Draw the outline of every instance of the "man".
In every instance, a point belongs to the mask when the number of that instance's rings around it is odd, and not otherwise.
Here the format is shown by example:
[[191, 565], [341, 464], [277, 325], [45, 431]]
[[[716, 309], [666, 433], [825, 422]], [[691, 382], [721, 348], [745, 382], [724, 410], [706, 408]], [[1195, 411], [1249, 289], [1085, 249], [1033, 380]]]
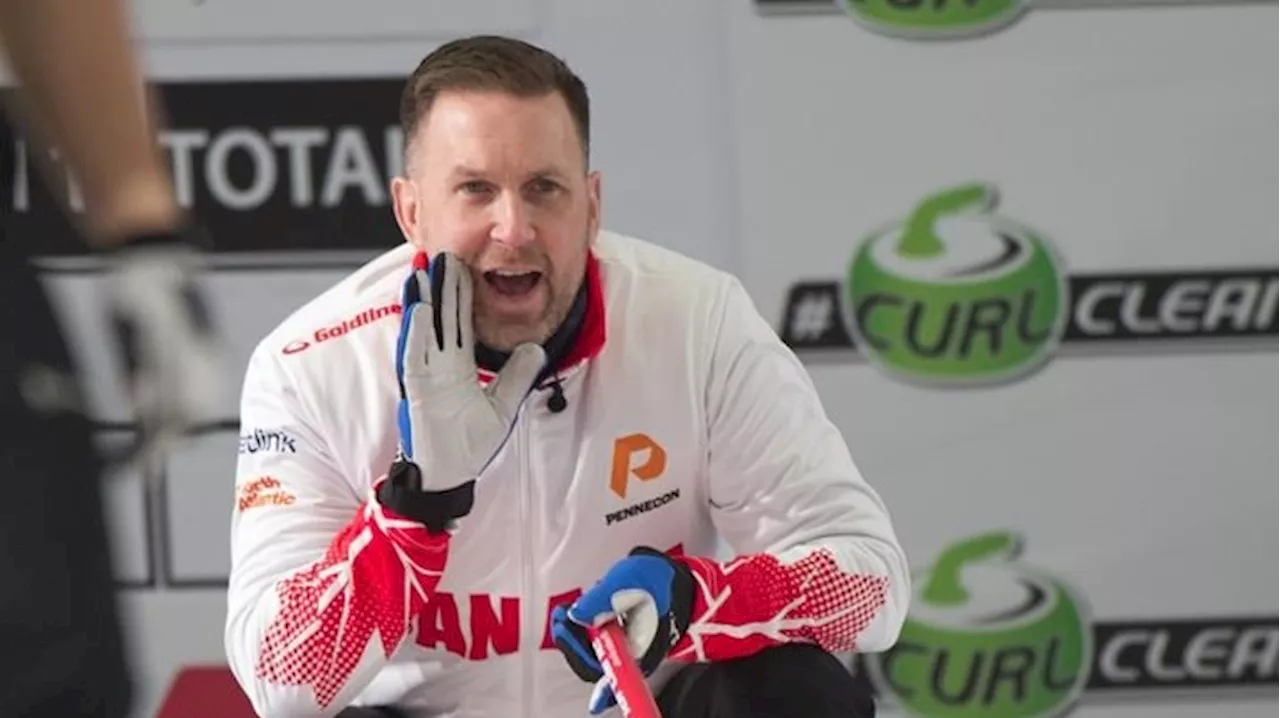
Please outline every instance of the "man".
[[[613, 701], [586, 638], [586, 626], [618, 616], [667, 716], [751, 715], [868, 715], [851, 678], [830, 653], [884, 650], [896, 641], [910, 593], [906, 562], [880, 498], [862, 479], [799, 362], [764, 321], [734, 277], [652, 244], [601, 230], [601, 177], [589, 169], [589, 108], [586, 87], [560, 60], [529, 44], [504, 38], [476, 37], [448, 43], [426, 57], [407, 82], [400, 111], [406, 139], [405, 175], [391, 182], [395, 216], [406, 240], [300, 309], [263, 340], [250, 359], [242, 395], [242, 431], [275, 440], [239, 459], [226, 640], [231, 669], [262, 716], [332, 716], [350, 706], [390, 706], [410, 716], [572, 716], [607, 710]], [[737, 555], [725, 563], [713, 560], [719, 536]]]
[[[20, 85], [8, 109], [39, 150], [57, 149], [83, 192], [85, 213], [73, 219], [107, 266], [106, 314], [120, 331], [140, 421], [151, 438], [145, 448], [156, 448], [216, 411], [223, 387], [211, 329], [198, 303], [192, 278], [196, 269], [187, 220], [176, 201], [142, 101], [143, 84], [128, 31], [127, 7], [119, 0], [0, 0], [0, 37], [9, 66]], [[5, 430], [0, 456], [5, 481], [0, 520], [0, 714], [25, 718], [78, 716], [120, 718], [129, 714], [131, 693], [107, 545], [100, 483], [104, 461], [96, 453], [66, 343], [23, 243], [35, 239], [6, 235], [0, 241], [0, 415]]]

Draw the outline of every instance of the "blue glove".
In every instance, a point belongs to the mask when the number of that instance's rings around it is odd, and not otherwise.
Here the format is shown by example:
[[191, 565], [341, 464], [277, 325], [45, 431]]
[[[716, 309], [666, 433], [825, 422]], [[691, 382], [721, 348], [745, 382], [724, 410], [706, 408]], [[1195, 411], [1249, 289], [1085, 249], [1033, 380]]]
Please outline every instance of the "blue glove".
[[596, 683], [588, 707], [592, 714], [599, 714], [616, 703], [585, 629], [617, 619], [625, 631], [629, 650], [636, 659], [642, 673], [647, 677], [658, 667], [674, 645], [682, 638], [689, 625], [693, 605], [694, 580], [688, 567], [649, 547], [637, 547], [625, 558], [614, 564], [598, 582], [568, 607], [559, 606], [552, 613], [552, 638], [571, 668], [583, 681]]

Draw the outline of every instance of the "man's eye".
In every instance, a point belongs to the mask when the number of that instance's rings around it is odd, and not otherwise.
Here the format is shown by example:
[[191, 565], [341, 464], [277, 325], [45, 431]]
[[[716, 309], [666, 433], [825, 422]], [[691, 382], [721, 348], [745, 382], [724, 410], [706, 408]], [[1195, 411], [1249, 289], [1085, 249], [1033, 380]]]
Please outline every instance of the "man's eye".
[[482, 181], [469, 181], [463, 183], [460, 187], [461, 191], [468, 194], [483, 194], [488, 192], [488, 184]]
[[539, 179], [532, 182], [532, 187], [535, 193], [540, 194], [549, 194], [558, 191], [559, 185], [553, 181], [548, 179]]

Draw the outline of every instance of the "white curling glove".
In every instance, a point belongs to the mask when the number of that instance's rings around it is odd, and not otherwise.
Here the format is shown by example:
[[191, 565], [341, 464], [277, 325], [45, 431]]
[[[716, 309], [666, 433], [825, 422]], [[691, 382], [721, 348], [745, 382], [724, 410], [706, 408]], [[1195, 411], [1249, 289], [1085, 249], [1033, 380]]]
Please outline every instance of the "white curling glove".
[[203, 257], [193, 226], [178, 230], [131, 237], [107, 255], [109, 267], [105, 284], [105, 308], [122, 353], [130, 391], [141, 428], [141, 439], [132, 454], [121, 461], [143, 462], [192, 431], [202, 429], [218, 418], [230, 386], [225, 371], [223, 344], [198, 283]]
[[478, 381], [473, 328], [473, 291], [470, 271], [458, 257], [447, 253], [438, 254], [428, 266], [425, 253], [415, 256], [413, 272], [404, 284], [402, 324], [397, 345], [396, 368], [401, 397], [399, 405], [400, 454], [378, 496], [382, 503], [425, 522], [430, 530], [441, 530], [470, 511], [475, 480], [507, 441], [524, 399], [531, 391], [547, 359], [543, 347], [529, 342], [515, 348], [499, 374], [485, 386]]

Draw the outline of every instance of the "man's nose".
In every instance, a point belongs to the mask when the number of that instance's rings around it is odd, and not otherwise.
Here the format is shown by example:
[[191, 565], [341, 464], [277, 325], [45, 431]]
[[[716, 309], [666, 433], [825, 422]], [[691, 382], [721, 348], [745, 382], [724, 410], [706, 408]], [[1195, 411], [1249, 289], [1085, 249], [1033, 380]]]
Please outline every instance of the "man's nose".
[[519, 196], [512, 193], [504, 193], [503, 198], [493, 206], [496, 214], [490, 238], [504, 245], [517, 248], [534, 241], [535, 233], [530, 218], [530, 214]]

